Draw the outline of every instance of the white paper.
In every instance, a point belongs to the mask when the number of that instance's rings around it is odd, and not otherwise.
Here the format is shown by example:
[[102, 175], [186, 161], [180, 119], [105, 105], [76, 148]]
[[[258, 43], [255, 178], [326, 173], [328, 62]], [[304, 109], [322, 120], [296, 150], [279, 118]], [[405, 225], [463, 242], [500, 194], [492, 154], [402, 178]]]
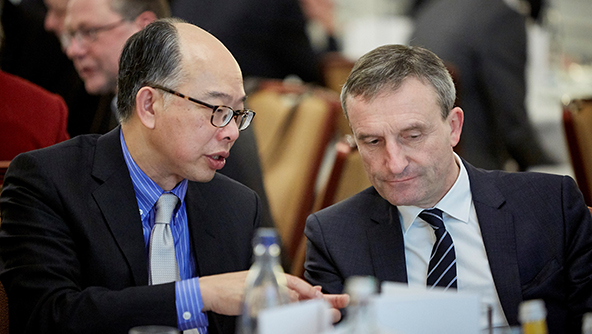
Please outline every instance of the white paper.
[[278, 307], [265, 310], [259, 314], [258, 325], [260, 334], [316, 334], [325, 332], [331, 328], [331, 317], [329, 304], [323, 300], [320, 299], [288, 304]]
[[406, 284], [383, 282], [382, 287], [382, 294], [374, 298], [373, 302], [376, 313], [376, 320], [379, 326], [391, 331], [410, 334], [477, 334], [481, 332], [479, 323], [481, 308], [478, 295], [456, 292], [431, 291], [420, 289], [409, 289]]

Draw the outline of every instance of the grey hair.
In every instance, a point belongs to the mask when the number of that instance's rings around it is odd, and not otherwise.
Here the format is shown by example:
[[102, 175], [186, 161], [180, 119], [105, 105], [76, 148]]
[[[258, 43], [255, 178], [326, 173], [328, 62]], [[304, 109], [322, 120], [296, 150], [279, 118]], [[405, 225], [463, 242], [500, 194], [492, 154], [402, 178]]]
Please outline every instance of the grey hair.
[[407, 77], [414, 77], [426, 84], [430, 84], [435, 90], [443, 119], [447, 118], [450, 111], [454, 106], [456, 94], [454, 83], [450, 74], [442, 61], [432, 52], [424, 48], [400, 45], [384, 45], [369, 52], [360, 58], [355, 64], [341, 91], [341, 102], [344, 113], [348, 119], [346, 103], [348, 97], [361, 97], [369, 102], [385, 89], [397, 90]]
[[142, 13], [146, 11], [152, 12], [156, 15], [157, 19], [166, 18], [171, 16], [170, 6], [167, 0], [110, 0], [110, 6], [111, 10], [119, 14], [127, 21], [133, 21]]
[[175, 18], [168, 18], [153, 22], [140, 31], [131, 36], [127, 41], [122, 52], [119, 65], [118, 86], [118, 95], [117, 104], [120, 121], [124, 122], [130, 119], [134, 109], [136, 95], [141, 88], [148, 85], [158, 84], [168, 87], [177, 87], [184, 78], [181, 67], [182, 55], [180, 51], [179, 38], [175, 23], [184, 23], [185, 21]]

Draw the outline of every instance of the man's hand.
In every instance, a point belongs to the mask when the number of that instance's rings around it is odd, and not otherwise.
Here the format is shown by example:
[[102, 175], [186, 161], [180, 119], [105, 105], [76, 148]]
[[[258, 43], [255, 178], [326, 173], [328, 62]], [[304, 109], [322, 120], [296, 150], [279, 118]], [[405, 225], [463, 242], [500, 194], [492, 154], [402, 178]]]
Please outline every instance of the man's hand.
[[338, 310], [346, 307], [349, 303], [349, 295], [345, 294], [323, 294], [321, 291], [321, 286], [316, 286], [314, 287], [305, 281], [295, 276], [286, 274], [287, 284], [290, 294], [291, 300], [293, 301], [322, 298], [330, 304], [332, 308], [331, 311], [332, 320], [335, 323], [341, 319], [341, 312]]
[[245, 281], [248, 271], [242, 271], [230, 273], [200, 277], [199, 282], [203, 305], [203, 311], [212, 311], [219, 314], [228, 315], [239, 315], [242, 311], [242, 303], [244, 299]]
[[[203, 311], [212, 311], [219, 314], [230, 315], [239, 315], [242, 310], [242, 302], [244, 298], [245, 283], [247, 271], [238, 272], [200, 277], [199, 282], [203, 304]], [[340, 312], [337, 310], [343, 308], [349, 303], [349, 296], [345, 294], [333, 295], [323, 294], [320, 287], [314, 287], [305, 281], [293, 275], [285, 274], [290, 297], [291, 301], [296, 301], [322, 298], [328, 302], [333, 309], [332, 314], [334, 323], [340, 319]]]

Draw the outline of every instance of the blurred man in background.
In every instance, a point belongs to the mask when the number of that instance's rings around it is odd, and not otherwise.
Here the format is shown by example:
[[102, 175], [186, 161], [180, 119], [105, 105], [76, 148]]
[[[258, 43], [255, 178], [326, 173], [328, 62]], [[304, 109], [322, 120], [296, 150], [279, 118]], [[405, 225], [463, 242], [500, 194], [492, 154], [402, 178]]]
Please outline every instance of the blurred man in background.
[[553, 163], [544, 150], [529, 119], [525, 105], [526, 91], [526, 79], [525, 74], [527, 55], [526, 21], [528, 13], [523, 13], [518, 1], [492, 0], [422, 0], [415, 13], [415, 30], [411, 37], [410, 44], [425, 47], [438, 55], [454, 74], [458, 88], [458, 103], [466, 111], [462, 139], [457, 150], [463, 158], [478, 167], [490, 169], [504, 169], [510, 159], [515, 161], [519, 170], [525, 170], [533, 166]]

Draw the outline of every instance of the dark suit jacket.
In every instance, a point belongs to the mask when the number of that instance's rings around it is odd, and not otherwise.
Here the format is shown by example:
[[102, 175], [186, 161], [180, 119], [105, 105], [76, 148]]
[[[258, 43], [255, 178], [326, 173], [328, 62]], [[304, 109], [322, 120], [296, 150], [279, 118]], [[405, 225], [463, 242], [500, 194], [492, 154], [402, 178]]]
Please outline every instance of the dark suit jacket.
[[[511, 325], [516, 325], [519, 303], [524, 300], [542, 298], [547, 304], [549, 333], [576, 333], [580, 331], [582, 313], [592, 311], [592, 223], [590, 214], [573, 180], [569, 177], [536, 173], [508, 173], [477, 169], [466, 163], [473, 199], [494, 281], [505, 315]], [[313, 285], [322, 285], [325, 292], [336, 293], [342, 292], [344, 280], [351, 275], [372, 275], [383, 281], [407, 282], [407, 277], [403, 236], [397, 208], [386, 201], [371, 187], [345, 201], [313, 214], [308, 218], [305, 233], [308, 238], [305, 278]]]
[[[20, 155], [14, 159], [7, 173], [0, 201], [2, 220], [0, 235], [0, 278], [7, 291], [10, 304], [10, 333], [127, 333], [130, 327], [151, 324], [177, 326], [174, 283], [148, 286], [147, 257], [137, 203], [130, 176], [122, 155], [118, 128], [103, 136], [93, 135], [81, 136], [49, 148]], [[259, 220], [259, 198], [252, 190], [218, 173], [211, 182], [205, 183], [189, 182], [186, 198], [186, 203], [191, 243], [196, 257], [198, 275], [203, 276], [248, 269], [251, 261], [251, 238]], [[234, 333], [235, 318], [209, 314], [209, 333]]]
[[234, 56], [240, 66], [244, 77], [258, 77], [284, 79], [287, 75], [294, 74], [299, 76], [303, 81], [321, 83], [322, 79], [319, 64], [319, 60], [313, 49], [306, 33], [306, 22], [298, 0], [202, 0], [198, 1], [190, 0], [171, 0], [171, 9], [173, 16], [179, 17], [206, 30], [221, 40]]
[[503, 169], [506, 160], [512, 158], [518, 162], [520, 169], [524, 170], [533, 165], [551, 163], [544, 152], [532, 126], [529, 121], [525, 106], [526, 84], [525, 72], [527, 56], [526, 18], [506, 5], [503, 0], [426, 0], [417, 12], [414, 24], [415, 30], [411, 37], [410, 43], [431, 50], [456, 71], [459, 104], [465, 111], [463, 134], [458, 149], [459, 154], [476, 167], [491, 169]]

